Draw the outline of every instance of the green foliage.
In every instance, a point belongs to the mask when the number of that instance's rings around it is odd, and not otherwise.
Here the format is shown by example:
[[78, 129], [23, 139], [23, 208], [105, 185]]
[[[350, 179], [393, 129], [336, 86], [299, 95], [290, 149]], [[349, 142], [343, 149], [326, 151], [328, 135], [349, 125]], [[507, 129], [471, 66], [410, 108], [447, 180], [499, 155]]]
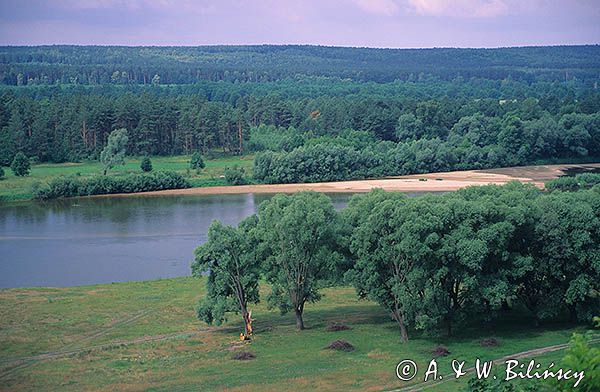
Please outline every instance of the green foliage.
[[205, 168], [205, 164], [199, 152], [194, 152], [191, 157], [190, 162], [190, 169], [197, 170], [201, 170], [201, 169]]
[[522, 292], [528, 306], [539, 318], [551, 318], [557, 316], [566, 307], [574, 317], [589, 322], [600, 308], [599, 284], [600, 276], [600, 200], [597, 194], [590, 192], [563, 193], [557, 192], [539, 199], [537, 204], [538, 214], [536, 218], [534, 246], [532, 253], [536, 263], [533, 270], [526, 274]]
[[251, 151], [263, 151], [267, 150], [272, 151], [290, 151], [304, 144], [303, 136], [294, 128], [290, 128], [286, 129], [282, 128], [278, 128], [273, 125], [266, 126], [268, 125], [261, 124], [260, 126], [251, 128], [248, 146]]
[[513, 183], [504, 186], [471, 187], [449, 194], [408, 199], [380, 191], [354, 197], [342, 215], [343, 224], [338, 242], [349, 251], [346, 277], [355, 285], [358, 295], [376, 301], [391, 313], [398, 323], [403, 339], [407, 339], [407, 328], [434, 331], [444, 325], [450, 335], [454, 326], [476, 321], [490, 322], [498, 318], [506, 308], [524, 306], [529, 309], [537, 322], [560, 318], [567, 314], [582, 321], [588, 321], [600, 307], [600, 268], [600, 196], [594, 191], [544, 194], [532, 186]]
[[4, 168], [0, 166], [0, 180], [4, 179], [5, 175], [5, 173]]
[[264, 245], [267, 256], [264, 263], [264, 269], [267, 280], [272, 284], [272, 291], [268, 299], [270, 306], [277, 306], [283, 313], [293, 310], [296, 316], [297, 329], [304, 329], [303, 313], [306, 302], [317, 302], [320, 298], [319, 289], [326, 284], [341, 257], [332, 250], [335, 241], [337, 215], [329, 198], [324, 195], [309, 191], [300, 192], [290, 196], [280, 194], [261, 204], [258, 213], [258, 237]]
[[18, 152], [15, 156], [11, 164], [11, 169], [15, 176], [23, 177], [29, 175], [30, 169], [30, 162], [28, 158], [22, 152]]
[[517, 389], [512, 383], [504, 381], [501, 379], [495, 380], [472, 378], [468, 380], [468, 385], [464, 388], [463, 392], [534, 392], [539, 389], [535, 385], [529, 385], [527, 389]]
[[[573, 334], [567, 350], [560, 366], [565, 369], [572, 369], [579, 372], [584, 371], [585, 375], [584, 379], [578, 384], [577, 388], [573, 387], [574, 381], [556, 381], [553, 386], [557, 392], [565, 392], [575, 390], [586, 392], [594, 392], [600, 390], [600, 348], [591, 346], [591, 341], [594, 334], [590, 332], [585, 335], [577, 333]], [[594, 319], [598, 327], [600, 327], [600, 318], [596, 317]]]
[[124, 160], [126, 152], [126, 148], [128, 141], [128, 134], [126, 129], [123, 128], [113, 131], [109, 135], [107, 144], [102, 151], [100, 155], [100, 160], [103, 165], [104, 176], [105, 174], [116, 165], [122, 165], [126, 164]]
[[251, 332], [248, 327], [249, 321], [249, 315], [248, 304], [259, 302], [259, 292], [258, 288], [260, 265], [259, 253], [255, 235], [256, 217], [250, 217], [240, 223], [238, 228], [223, 225], [217, 221], [213, 222], [208, 231], [208, 241], [195, 250], [195, 260], [192, 266], [193, 275], [198, 277], [204, 275], [208, 275], [207, 286], [207, 296], [201, 300], [198, 310], [198, 317], [206, 323], [219, 325], [226, 320], [226, 313], [231, 312], [241, 313], [245, 322], [247, 335]]
[[418, 294], [423, 292], [427, 262], [433, 255], [439, 244], [440, 238], [437, 233], [441, 231], [442, 221], [430, 213], [428, 206], [405, 198], [396, 198], [392, 196], [389, 200], [379, 202], [369, 211], [362, 211], [361, 222], [352, 236], [351, 250], [356, 256], [356, 263], [351, 274], [359, 296], [367, 297], [377, 302], [390, 312], [400, 327], [402, 340], [408, 341], [407, 325], [414, 327], [417, 319], [428, 310], [423, 308], [423, 298]]
[[244, 185], [248, 183], [248, 181], [245, 176], [245, 169], [236, 165], [232, 167], [226, 167], [224, 171], [225, 181], [226, 179], [227, 184], [232, 185]]
[[146, 156], [141, 160], [140, 167], [143, 172], [150, 172], [153, 170], [152, 163], [150, 157]]
[[34, 186], [33, 193], [34, 198], [40, 200], [46, 200], [69, 197], [122, 193], [131, 193], [186, 188], [190, 186], [188, 182], [179, 173], [164, 171], [158, 171], [154, 172], [141, 174], [139, 173], [120, 176], [96, 176], [83, 179], [76, 176], [67, 176], [55, 177], [45, 184], [37, 184]]
[[545, 183], [545, 188], [549, 190], [576, 191], [580, 189], [589, 189], [600, 183], [600, 173], [582, 173], [572, 177], [563, 176], [549, 181]]
[[[352, 48], [299, 45], [274, 45], [167, 47], [80, 46], [57, 45], [50, 47], [11, 47], [4, 49], [3, 84], [16, 85], [52, 85], [60, 83], [97, 84], [157, 84], [163, 79], [175, 84], [191, 84], [207, 80], [243, 83], [260, 78], [265, 81], [280, 80], [303, 77], [330, 77], [380, 83], [388, 83], [400, 80], [416, 84], [431, 81], [454, 81], [458, 84], [481, 78], [502, 81], [505, 85], [519, 81], [532, 83], [537, 81], [564, 82], [565, 76], [561, 69], [569, 69], [568, 78], [587, 81], [596, 79], [600, 54], [596, 45], [480, 49], [439, 48], [435, 49], [398, 49]], [[93, 71], [88, 68], [93, 65]]]
[[267, 152], [256, 155], [254, 166], [254, 176], [257, 180], [269, 183], [293, 183], [331, 181], [365, 177], [369, 168], [369, 152], [360, 153], [352, 148], [331, 144], [317, 144], [297, 148], [289, 153], [279, 153]]

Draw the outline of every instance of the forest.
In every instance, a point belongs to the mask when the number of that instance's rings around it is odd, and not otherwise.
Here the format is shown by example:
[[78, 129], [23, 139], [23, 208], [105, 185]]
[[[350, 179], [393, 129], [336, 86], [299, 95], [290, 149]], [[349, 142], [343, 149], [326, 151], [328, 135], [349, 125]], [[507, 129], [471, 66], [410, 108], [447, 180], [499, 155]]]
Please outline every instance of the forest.
[[431, 49], [389, 49], [334, 47], [302, 45], [277, 45], [161, 47], [75, 46], [54, 45], [30, 47], [0, 47], [0, 83], [10, 85], [43, 84], [76, 84], [91, 85], [114, 84], [190, 84], [205, 80], [234, 82], [271, 81], [300, 75], [348, 78], [359, 81], [390, 82], [397, 80], [413, 80], [428, 75], [444, 80], [460, 77], [468, 79], [472, 77], [499, 80], [509, 77], [525, 81], [550, 81], [574, 79], [597, 80], [600, 49], [598, 45], [480, 49], [435, 48]]
[[[270, 183], [306, 182], [366, 178], [437, 171], [486, 168], [565, 160], [586, 161], [600, 155], [600, 93], [597, 89], [600, 66], [599, 46], [485, 49], [378, 50], [374, 49], [277, 46], [247, 47], [147, 48], [54, 46], [50, 47], [0, 47], [0, 130], [0, 165], [9, 165], [19, 151], [33, 162], [73, 162], [98, 159], [112, 131], [123, 128], [128, 131], [127, 155], [220, 154], [231, 155], [255, 153], [254, 181]], [[198, 70], [192, 77], [190, 68]]]

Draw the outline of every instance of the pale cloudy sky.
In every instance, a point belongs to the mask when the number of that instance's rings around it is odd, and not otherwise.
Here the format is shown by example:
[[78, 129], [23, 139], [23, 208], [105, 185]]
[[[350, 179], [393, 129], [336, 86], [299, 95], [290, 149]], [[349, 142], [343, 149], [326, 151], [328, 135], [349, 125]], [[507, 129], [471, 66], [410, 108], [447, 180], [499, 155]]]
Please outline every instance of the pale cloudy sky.
[[484, 47], [600, 43], [600, 0], [239, 0], [0, 0], [0, 45], [73, 44], [130, 45], [278, 44], [308, 44], [379, 47]]

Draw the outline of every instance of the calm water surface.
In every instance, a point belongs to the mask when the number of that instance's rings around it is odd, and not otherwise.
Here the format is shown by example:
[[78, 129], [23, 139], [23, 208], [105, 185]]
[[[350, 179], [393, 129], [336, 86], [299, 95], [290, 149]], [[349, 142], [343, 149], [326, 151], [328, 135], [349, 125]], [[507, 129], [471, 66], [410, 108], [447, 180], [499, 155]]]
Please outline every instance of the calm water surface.
[[[190, 264], [193, 258], [193, 249], [205, 241], [208, 228], [213, 220], [218, 219], [226, 224], [235, 225], [244, 218], [256, 212], [259, 204], [272, 196], [268, 195], [242, 194], [237, 195], [180, 196], [73, 199], [41, 204], [32, 202], [17, 204], [0, 205], [0, 288], [14, 287], [79, 285], [125, 281], [136, 281], [190, 275]], [[336, 208], [344, 208], [351, 194], [332, 194], [332, 198]]]

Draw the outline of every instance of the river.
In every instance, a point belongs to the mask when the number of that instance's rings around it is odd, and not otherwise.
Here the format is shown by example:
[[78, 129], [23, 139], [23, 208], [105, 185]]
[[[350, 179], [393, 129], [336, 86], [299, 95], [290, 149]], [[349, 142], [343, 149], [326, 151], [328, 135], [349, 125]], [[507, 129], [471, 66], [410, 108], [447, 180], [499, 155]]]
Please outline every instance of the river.
[[[272, 196], [261, 194], [227, 195], [94, 198], [70, 199], [46, 203], [29, 202], [0, 205], [0, 288], [43, 286], [68, 286], [127, 281], [137, 281], [191, 275], [190, 266], [195, 248], [206, 240], [207, 230], [213, 220], [218, 219], [226, 224], [235, 225], [244, 218], [256, 212], [259, 204]], [[351, 194], [330, 194], [337, 209], [345, 207]]]

